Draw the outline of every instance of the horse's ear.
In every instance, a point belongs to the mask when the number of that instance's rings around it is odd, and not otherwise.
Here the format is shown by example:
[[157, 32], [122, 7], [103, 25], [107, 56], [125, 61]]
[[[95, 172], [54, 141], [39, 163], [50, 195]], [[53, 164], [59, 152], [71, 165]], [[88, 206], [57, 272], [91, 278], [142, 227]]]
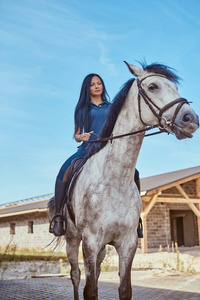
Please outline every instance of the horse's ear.
[[141, 77], [144, 72], [145, 71], [140, 68], [136, 66], [130, 64], [125, 61], [124, 61], [127, 66], [132, 74], [137, 77]]

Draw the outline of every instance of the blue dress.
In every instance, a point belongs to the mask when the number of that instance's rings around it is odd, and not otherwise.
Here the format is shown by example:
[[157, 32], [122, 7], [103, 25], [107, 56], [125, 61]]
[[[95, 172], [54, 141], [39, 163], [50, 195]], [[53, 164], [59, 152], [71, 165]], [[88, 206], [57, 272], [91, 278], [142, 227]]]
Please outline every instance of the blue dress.
[[[99, 134], [106, 119], [107, 111], [110, 104], [109, 102], [104, 101], [104, 102], [98, 105], [98, 106], [91, 102], [90, 103], [90, 121], [89, 132], [93, 130], [95, 134], [91, 135], [89, 140], [95, 140], [98, 138], [98, 134]], [[62, 181], [65, 173], [67, 169], [70, 165], [73, 159], [77, 158], [84, 157], [86, 152], [86, 148], [89, 143], [87, 142], [83, 142], [78, 148], [77, 152], [68, 158], [62, 166], [58, 174], [57, 178], [61, 181]]]

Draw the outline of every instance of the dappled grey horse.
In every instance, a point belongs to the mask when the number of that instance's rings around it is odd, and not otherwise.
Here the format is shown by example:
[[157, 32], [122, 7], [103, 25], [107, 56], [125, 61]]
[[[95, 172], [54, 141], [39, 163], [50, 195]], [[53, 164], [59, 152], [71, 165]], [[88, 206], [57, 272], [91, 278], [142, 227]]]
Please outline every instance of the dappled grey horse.
[[[120, 278], [119, 295], [119, 300], [130, 300], [132, 296], [131, 277], [131, 268], [137, 245], [137, 228], [142, 205], [138, 190], [133, 180], [137, 158], [140, 150], [147, 126], [154, 127], [158, 126], [160, 130], [175, 134], [178, 139], [190, 138], [199, 125], [198, 117], [189, 105], [187, 100], [180, 97], [176, 84], [179, 78], [166, 65], [154, 64], [141, 68], [128, 64], [128, 68], [136, 78], [128, 81], [116, 96], [110, 108], [106, 121], [99, 137], [100, 141], [90, 145], [86, 156], [87, 160], [74, 185], [71, 201], [75, 217], [75, 225], [71, 220], [67, 212], [68, 223], [67, 227], [66, 240], [67, 257], [71, 265], [71, 277], [74, 288], [74, 299], [79, 300], [78, 290], [80, 279], [80, 273], [78, 262], [79, 245], [82, 240], [82, 246], [86, 278], [86, 284], [84, 290], [84, 300], [98, 300], [98, 278], [100, 274], [100, 266], [106, 254], [105, 245], [109, 244], [114, 246], [119, 256], [119, 274]], [[50, 215], [53, 215], [54, 201], [53, 198], [49, 204]]]

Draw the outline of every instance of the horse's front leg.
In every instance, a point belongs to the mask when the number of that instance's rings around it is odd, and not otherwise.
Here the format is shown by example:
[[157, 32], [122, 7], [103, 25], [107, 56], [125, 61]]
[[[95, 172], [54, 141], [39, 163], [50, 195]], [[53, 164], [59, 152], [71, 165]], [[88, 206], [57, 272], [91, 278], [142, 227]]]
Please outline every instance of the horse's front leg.
[[97, 280], [98, 280], [101, 270], [101, 264], [104, 259], [106, 255], [106, 247], [105, 247], [101, 249], [97, 257], [97, 261], [96, 268], [97, 268], [96, 270], [97, 276]]
[[131, 274], [131, 269], [133, 260], [137, 247], [137, 237], [133, 238], [133, 236], [129, 237], [128, 236], [126, 240], [123, 241], [122, 245], [116, 248], [117, 251], [119, 256], [119, 274], [120, 278], [119, 295], [119, 299], [122, 300], [131, 300], [132, 298]]
[[76, 238], [67, 238], [67, 244], [66, 248], [67, 252], [67, 257], [70, 263], [71, 267], [71, 273], [70, 271], [71, 279], [73, 284], [74, 292], [74, 300], [79, 300], [79, 292], [78, 294], [80, 279], [80, 274], [81, 274], [78, 263], [78, 258], [79, 250], [80, 240]]
[[96, 251], [97, 245], [95, 248], [95, 244], [89, 243], [83, 239], [83, 243], [82, 245], [83, 249], [83, 253], [85, 270], [86, 280], [86, 284], [84, 288], [83, 297], [84, 295], [84, 300], [97, 300], [98, 298], [98, 293], [97, 280], [98, 282], [97, 273], [97, 266], [96, 268], [97, 262], [97, 249]]

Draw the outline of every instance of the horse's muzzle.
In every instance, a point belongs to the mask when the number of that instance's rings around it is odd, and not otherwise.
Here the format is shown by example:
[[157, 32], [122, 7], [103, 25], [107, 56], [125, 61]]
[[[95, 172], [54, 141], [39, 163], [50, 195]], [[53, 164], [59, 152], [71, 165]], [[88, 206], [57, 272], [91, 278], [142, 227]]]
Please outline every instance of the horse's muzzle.
[[179, 113], [173, 126], [172, 131], [176, 136], [179, 140], [187, 138], [191, 138], [193, 137], [193, 133], [199, 128], [199, 118], [190, 106], [189, 109], [184, 111], [181, 113]]

